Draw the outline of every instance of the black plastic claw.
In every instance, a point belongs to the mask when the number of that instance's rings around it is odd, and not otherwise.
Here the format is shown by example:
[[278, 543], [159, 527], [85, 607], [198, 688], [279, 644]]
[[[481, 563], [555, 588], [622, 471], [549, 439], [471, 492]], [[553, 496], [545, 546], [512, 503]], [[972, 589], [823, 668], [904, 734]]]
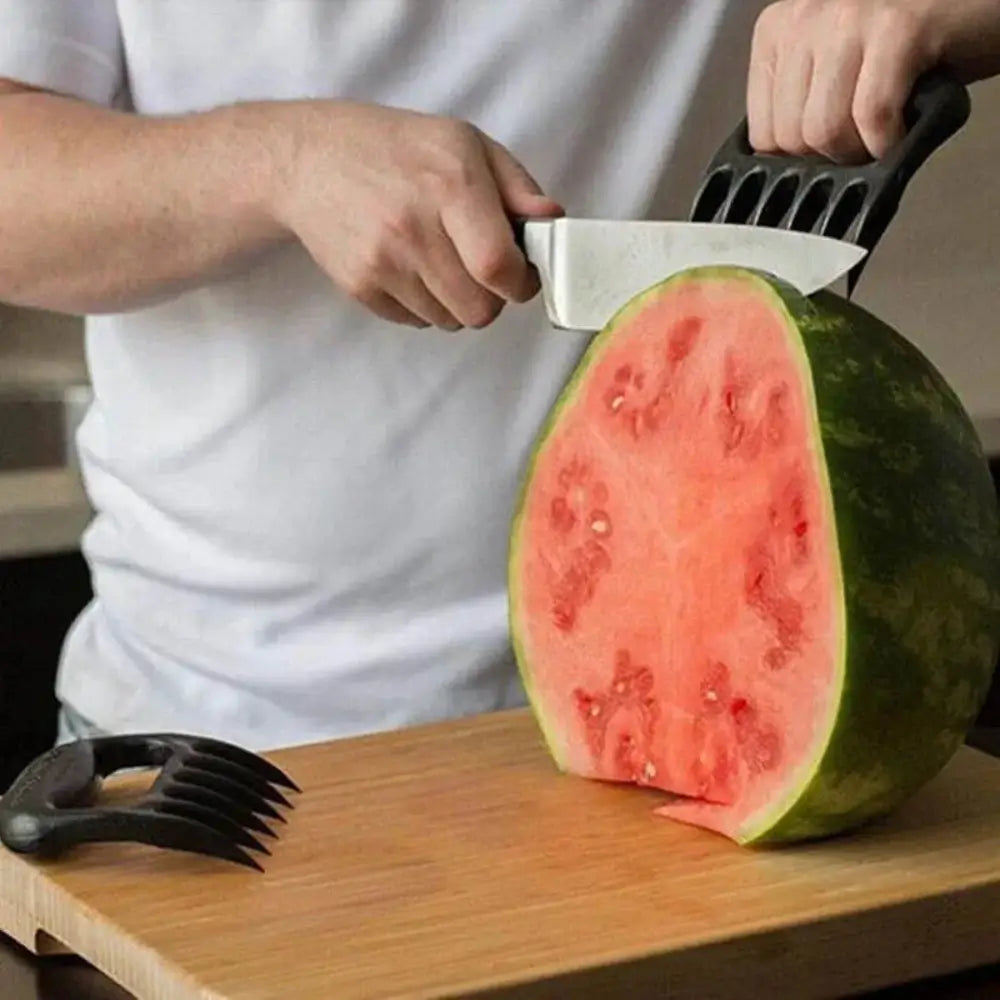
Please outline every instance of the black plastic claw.
[[193, 821], [215, 830], [235, 843], [268, 855], [272, 853], [260, 841], [246, 830], [237, 822], [223, 814], [207, 807], [181, 800], [164, 798], [150, 806], [157, 813], [175, 816]]
[[273, 838], [277, 836], [255, 812], [241, 804], [235, 803], [223, 796], [207, 788], [176, 781], [160, 791], [163, 796], [173, 799], [177, 799], [208, 807], [225, 813], [241, 825], [256, 832]]
[[260, 775], [270, 782], [284, 787], [296, 792], [301, 792], [299, 786], [283, 771], [271, 762], [240, 747], [209, 738], [199, 738], [192, 741], [191, 746], [195, 752], [211, 755], [228, 760]]
[[186, 763], [170, 777], [170, 781], [190, 786], [205, 788], [215, 792], [232, 801], [237, 802], [254, 812], [282, 822], [287, 821], [268, 800], [255, 789], [249, 788], [223, 775]]
[[184, 769], [210, 773], [253, 791], [265, 799], [288, 808], [292, 808], [291, 803], [284, 794], [258, 773], [232, 761], [199, 752], [185, 760]]
[[970, 115], [971, 103], [966, 87], [940, 70], [923, 75], [913, 90], [905, 110], [907, 135], [885, 158], [862, 165], [838, 165], [822, 157], [760, 154], [754, 151], [748, 142], [748, 124], [745, 117], [722, 145], [706, 169], [689, 214], [690, 221], [735, 223], [810, 232], [852, 242], [870, 252], [849, 274], [847, 294], [851, 294], [867, 262], [894, 217], [909, 181], [931, 154], [963, 126]]
[[185, 818], [152, 812], [144, 808], [89, 807], [67, 810], [58, 816], [26, 813], [6, 813], [0, 825], [5, 845], [14, 852], [53, 857], [74, 846], [85, 843], [106, 842], [135, 842], [168, 849], [208, 855], [263, 870], [249, 854], [227, 837], [212, 828]]
[[[271, 852], [254, 834], [277, 837], [261, 816], [287, 823], [274, 805], [292, 806], [274, 784], [298, 791], [298, 786], [274, 765], [244, 749], [212, 739], [167, 733], [93, 738], [53, 748], [30, 763], [0, 800], [0, 842], [16, 852], [51, 856], [84, 842], [127, 841], [211, 856], [263, 871], [249, 850], [268, 856]], [[136, 802], [117, 807], [100, 805], [95, 802], [101, 779], [122, 768], [160, 767], [161, 771], [149, 791]]]
[[163, 814], [142, 812], [134, 814], [135, 824], [128, 839], [152, 846], [206, 855], [230, 861], [263, 871], [262, 866], [250, 855], [227, 836], [213, 828], [187, 818]]

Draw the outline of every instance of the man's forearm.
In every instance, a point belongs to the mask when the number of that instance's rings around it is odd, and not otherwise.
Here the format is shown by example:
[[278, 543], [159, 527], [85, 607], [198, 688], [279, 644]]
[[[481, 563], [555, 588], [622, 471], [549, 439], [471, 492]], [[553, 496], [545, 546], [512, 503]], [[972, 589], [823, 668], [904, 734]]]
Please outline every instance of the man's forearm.
[[18, 305], [79, 313], [122, 311], [160, 300], [232, 269], [288, 234], [274, 219], [268, 207], [278, 168], [278, 135], [264, 106], [251, 105], [168, 119], [125, 114], [42, 93], [26, 92], [0, 95], [0, 299]]

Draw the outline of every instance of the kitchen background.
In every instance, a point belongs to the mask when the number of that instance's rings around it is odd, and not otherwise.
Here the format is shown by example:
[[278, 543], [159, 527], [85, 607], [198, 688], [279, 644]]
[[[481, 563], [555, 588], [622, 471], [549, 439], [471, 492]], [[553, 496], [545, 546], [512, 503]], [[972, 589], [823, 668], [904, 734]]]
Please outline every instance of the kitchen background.
[[[70, 622], [89, 597], [89, 583], [77, 544], [90, 513], [73, 464], [71, 435], [87, 399], [86, 371], [79, 319], [0, 306], [0, 793], [28, 758], [45, 749], [54, 736], [55, 704], [51, 691], [59, 645]], [[975, 418], [988, 451], [1000, 457], [1000, 137], [1000, 80], [973, 86], [973, 116], [964, 130], [933, 157], [911, 183], [899, 214], [869, 265], [855, 297], [915, 342], [945, 373]], [[737, 25], [715, 54], [716, 64], [694, 105], [680, 165], [655, 213], [661, 217], [683, 217], [704, 165], [741, 112], [747, 24]]]

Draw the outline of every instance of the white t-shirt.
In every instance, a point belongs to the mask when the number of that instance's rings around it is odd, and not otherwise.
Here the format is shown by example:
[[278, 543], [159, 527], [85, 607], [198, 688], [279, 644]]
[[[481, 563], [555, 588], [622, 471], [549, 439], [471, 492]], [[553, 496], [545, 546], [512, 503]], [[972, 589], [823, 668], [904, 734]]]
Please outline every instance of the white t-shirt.
[[[96, 398], [78, 436], [82, 472], [97, 513], [83, 540], [97, 595], [67, 638], [58, 681], [59, 697], [106, 731], [170, 728], [204, 732], [263, 749], [496, 709], [524, 702], [508, 643], [505, 576], [507, 535], [515, 492], [534, 434], [587, 341], [584, 335], [551, 330], [539, 301], [509, 309], [485, 331], [418, 331], [380, 321], [342, 296], [300, 249], [283, 249], [244, 274], [136, 312], [88, 319], [85, 344]], [[245, 99], [340, 96], [448, 114], [471, 120], [510, 148], [572, 214], [641, 218], [667, 183], [688, 105], [732, 0], [45, 0], [0, 0], [0, 74], [104, 104], [119, 101], [143, 114], [187, 112]]]

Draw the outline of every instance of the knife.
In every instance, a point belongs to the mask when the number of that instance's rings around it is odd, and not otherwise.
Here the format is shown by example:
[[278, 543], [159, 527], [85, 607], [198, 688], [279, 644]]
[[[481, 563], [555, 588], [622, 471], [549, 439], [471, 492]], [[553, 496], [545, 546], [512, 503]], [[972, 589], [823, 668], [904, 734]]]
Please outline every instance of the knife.
[[678, 221], [627, 221], [563, 217], [552, 219], [514, 219], [516, 241], [539, 273], [543, 301], [550, 324], [559, 329], [597, 331], [633, 296], [676, 272], [695, 266], [727, 264], [766, 271], [780, 277], [807, 295], [836, 283], [867, 255], [867, 250], [853, 243], [810, 233], [751, 225]]

